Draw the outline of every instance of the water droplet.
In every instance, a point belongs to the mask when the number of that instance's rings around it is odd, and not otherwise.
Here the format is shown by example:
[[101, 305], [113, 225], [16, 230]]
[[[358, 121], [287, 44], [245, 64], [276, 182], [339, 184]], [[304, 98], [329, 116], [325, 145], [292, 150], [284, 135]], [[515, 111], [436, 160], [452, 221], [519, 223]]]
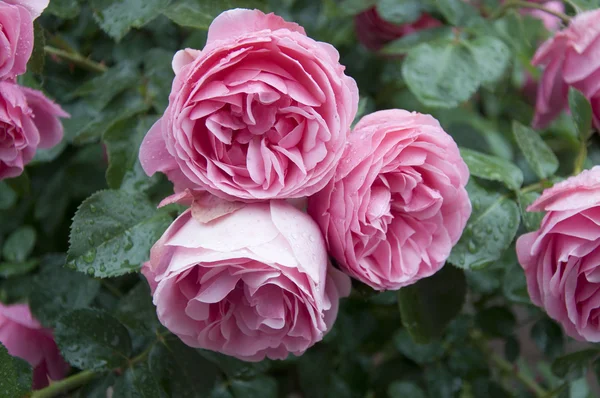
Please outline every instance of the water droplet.
[[99, 269], [101, 272], [105, 272], [106, 271], [106, 267], [103, 265], [102, 264], [99, 268]]
[[73, 261], [69, 261], [66, 265], [67, 268], [74, 270], [76, 269], [76, 263]]
[[96, 255], [96, 250], [97, 249], [93, 248], [91, 249], [82, 256], [83, 260], [88, 263], [92, 263], [95, 259]]
[[296, 239], [298, 238], [298, 234], [294, 233], [292, 233], [291, 236], [291, 238], [295, 240]]
[[87, 270], [88, 275], [92, 276], [93, 274], [94, 276], [95, 271], [93, 267], [89, 267]]
[[476, 243], [472, 240], [468, 242], [468, 251], [471, 253], [475, 253], [477, 251], [477, 247]]
[[126, 239], [126, 241], [123, 247], [124, 250], [127, 251], [131, 250], [132, 247], [133, 249], [133, 241], [130, 236], [127, 236]]
[[315, 236], [311, 235], [309, 235], [309, 239], [311, 242], [315, 242], [316, 240]]
[[94, 213], [98, 210], [97, 209], [95, 205], [91, 204], [90, 206], [90, 210], [93, 214]]

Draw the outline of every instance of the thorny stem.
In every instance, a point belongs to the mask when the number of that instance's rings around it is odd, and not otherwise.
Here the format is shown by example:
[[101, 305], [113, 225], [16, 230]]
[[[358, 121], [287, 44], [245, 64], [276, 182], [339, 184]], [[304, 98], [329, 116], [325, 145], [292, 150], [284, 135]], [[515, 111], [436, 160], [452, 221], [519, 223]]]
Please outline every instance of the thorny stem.
[[60, 381], [54, 382], [47, 387], [41, 390], [35, 391], [31, 394], [30, 398], [52, 398], [81, 386], [95, 378], [98, 374], [88, 370], [86, 370], [73, 375]]
[[108, 70], [106, 66], [86, 58], [80, 54], [76, 52], [72, 52], [63, 50], [50, 46], [45, 46], [44, 49], [45, 53], [59, 57], [71, 62], [83, 68], [87, 69], [91, 71], [102, 73]]
[[516, 0], [509, 0], [502, 5], [491, 17], [491, 19], [497, 19], [503, 16], [506, 11], [511, 8], [527, 8], [540, 10], [547, 13], [557, 17], [561, 19], [564, 23], [568, 25], [572, 19], [569, 16], [563, 13], [546, 8], [544, 4], [540, 4], [526, 1]]
[[[100, 374], [87, 370], [73, 375], [60, 381], [54, 382], [46, 388], [33, 392], [29, 398], [53, 398], [67, 392], [82, 386], [96, 377]], [[132, 367], [138, 363], [146, 359], [154, 346], [160, 341], [162, 341], [163, 335], [157, 333], [157, 339], [150, 344], [148, 346], [142, 353], [128, 361], [128, 367]]]
[[510, 374], [518, 380], [530, 390], [539, 398], [545, 398], [549, 396], [547, 391], [538, 384], [535, 380], [519, 371], [517, 367], [504, 359], [494, 352], [488, 345], [481, 332], [477, 330], [470, 332], [470, 337], [477, 347], [482, 351], [492, 364], [498, 368], [502, 373]]

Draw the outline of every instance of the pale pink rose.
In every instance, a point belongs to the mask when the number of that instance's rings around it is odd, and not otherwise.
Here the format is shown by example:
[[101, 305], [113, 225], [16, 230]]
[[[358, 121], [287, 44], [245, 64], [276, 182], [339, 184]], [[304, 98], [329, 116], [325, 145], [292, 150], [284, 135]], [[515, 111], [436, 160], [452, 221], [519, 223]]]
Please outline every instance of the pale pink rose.
[[355, 29], [358, 40], [368, 49], [374, 51], [378, 51], [386, 44], [392, 41], [417, 32], [421, 30], [437, 27], [443, 23], [424, 12], [419, 19], [411, 23], [399, 25], [382, 19], [377, 12], [375, 6], [355, 16], [354, 21]]
[[0, 1], [0, 79], [13, 79], [17, 76], [25, 73], [27, 63], [32, 53], [33, 47], [33, 22], [29, 11], [24, 7], [17, 5], [13, 5]]
[[33, 369], [33, 389], [39, 389], [49, 385], [49, 379], [54, 380], [62, 379], [66, 374], [69, 368], [68, 364], [64, 361], [54, 340], [51, 331], [42, 327], [38, 321], [33, 318], [28, 306], [24, 304], [4, 305], [0, 303], [0, 343], [5, 346], [10, 355], [21, 358], [29, 363]]
[[153, 291], [153, 299], [161, 323], [188, 345], [216, 351], [248, 361], [259, 361], [265, 358], [284, 359], [290, 353], [298, 355], [320, 340], [331, 327], [337, 315], [339, 299], [350, 293], [350, 279], [329, 264], [324, 242], [318, 227], [309, 216], [284, 201], [275, 201], [247, 204], [239, 202], [228, 202], [208, 194], [194, 199], [192, 207], [181, 215], [170, 227], [152, 249], [150, 260], [142, 269]]
[[[529, 15], [542, 21], [546, 29], [552, 32], [556, 31], [560, 26], [561, 22], [560, 18], [542, 10], [525, 8], [521, 8], [521, 13], [525, 15]], [[564, 5], [562, 1], [556, 1], [538, 0], [531, 2], [543, 3], [544, 7], [549, 10], [557, 12], [564, 12]]]
[[519, 261], [525, 272], [529, 294], [533, 303], [545, 309], [549, 316], [561, 323], [570, 337], [600, 343], [600, 166], [591, 169], [557, 184], [543, 193], [527, 210], [532, 211], [546, 211], [539, 230], [518, 237], [516, 249]]
[[591, 101], [596, 126], [600, 128], [600, 9], [578, 14], [566, 29], [558, 32], [538, 49], [532, 61], [535, 66], [544, 65], [545, 69], [539, 85], [536, 106], [536, 112], [533, 124], [535, 128], [545, 128], [568, 104], [568, 91], [570, 86], [574, 87], [582, 92]]
[[173, 67], [176, 74], [166, 113], [149, 131], [140, 149], [140, 161], [149, 176], [158, 171], [165, 173], [174, 182], [177, 193], [185, 188], [205, 189], [218, 196], [246, 200], [303, 197], [320, 190], [329, 180], [340, 157], [358, 105], [358, 91], [355, 81], [344, 74], [337, 50], [329, 44], [315, 41], [305, 35], [303, 28], [272, 14], [267, 15], [257, 10], [234, 9], [220, 14], [210, 25], [206, 47], [202, 51], [189, 49], [178, 52], [173, 59]]
[[37, 148], [49, 148], [57, 144], [63, 138], [63, 128], [58, 118], [70, 116], [56, 104], [47, 98], [39, 91], [19, 86], [8, 81], [0, 81], [0, 179], [15, 177], [21, 174], [25, 165], [32, 159]]
[[50, 0], [1, 0], [5, 3], [21, 6], [28, 10], [30, 14], [32, 19], [34, 20], [41, 15], [43, 11], [47, 8]]
[[319, 193], [309, 198], [308, 212], [316, 220], [325, 236], [330, 253], [347, 273], [377, 290], [395, 290], [429, 276], [441, 269], [453, 246], [459, 239], [471, 212], [471, 206], [465, 187], [470, 173], [462, 159], [456, 144], [432, 116], [400, 110], [387, 110], [373, 113], [361, 119], [350, 136], [348, 145], [332, 181]]

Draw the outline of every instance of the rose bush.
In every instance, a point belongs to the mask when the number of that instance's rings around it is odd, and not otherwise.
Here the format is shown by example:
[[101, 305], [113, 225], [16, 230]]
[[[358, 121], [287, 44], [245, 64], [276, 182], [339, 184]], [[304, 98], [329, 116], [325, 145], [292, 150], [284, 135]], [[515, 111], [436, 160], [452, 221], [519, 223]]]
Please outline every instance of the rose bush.
[[236, 206], [209, 199], [198, 200], [176, 220], [152, 249], [150, 262], [146, 263], [142, 271], [150, 283], [159, 318], [164, 325], [190, 346], [205, 348], [250, 361], [259, 361], [267, 357], [273, 359], [285, 359], [289, 353], [300, 355], [308, 348], [320, 340], [331, 327], [337, 315], [339, 298], [349, 295], [350, 279], [329, 265], [323, 239], [316, 225], [308, 216], [289, 204], [277, 201]]
[[454, 141], [431, 116], [399, 110], [378, 111], [361, 119], [354, 129], [333, 180], [320, 192], [309, 199], [309, 213], [314, 217], [326, 237], [331, 254], [350, 275], [378, 290], [395, 289], [411, 284], [436, 272], [444, 265], [452, 247], [459, 239], [471, 212], [471, 206], [465, 187], [469, 177], [469, 172]]
[[[0, 320], [0, 398], [105, 397], [299, 397], [574, 398], [600, 395], [592, 376], [600, 364], [599, 336], [596, 295], [599, 134], [592, 134], [597, 95], [598, 0], [573, 1], [261, 0], [86, 1], [0, 0]], [[532, 90], [541, 78], [540, 96]]]
[[344, 74], [337, 50], [329, 44], [317, 42], [307, 37], [302, 27], [271, 14], [267, 15], [257, 10], [231, 10], [218, 16], [210, 26], [206, 46], [202, 51], [188, 49], [178, 52], [172, 61], [176, 75], [165, 114], [150, 130], [140, 150], [141, 163], [147, 173], [165, 172], [175, 184], [175, 189], [205, 189], [218, 196], [245, 200], [302, 197], [318, 191], [328, 182], [341, 155], [347, 135], [358, 105], [358, 93], [355, 81]]

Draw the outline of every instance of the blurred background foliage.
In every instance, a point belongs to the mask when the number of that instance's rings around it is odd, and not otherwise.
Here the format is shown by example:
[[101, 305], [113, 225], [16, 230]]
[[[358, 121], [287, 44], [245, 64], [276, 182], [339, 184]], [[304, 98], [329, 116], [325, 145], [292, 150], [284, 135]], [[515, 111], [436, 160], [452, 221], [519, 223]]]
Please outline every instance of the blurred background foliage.
[[[9, 303], [26, 300], [43, 325], [54, 328], [59, 347], [79, 378], [70, 385], [71, 397], [111, 397], [432, 397], [597, 397], [595, 376], [600, 376], [600, 346], [577, 344], [565, 337], [560, 327], [530, 302], [514, 249], [515, 237], [538, 226], [542, 216], [523, 211], [542, 189], [571, 174], [577, 166], [589, 167], [600, 162], [600, 138], [583, 136], [566, 113], [540, 134], [528, 128], [533, 114], [532, 95], [523, 89], [529, 76], [536, 80], [541, 73], [529, 64], [537, 47], [549, 34], [540, 21], [491, 0], [472, 5], [461, 0], [54, 0], [36, 24], [36, 48], [27, 72], [19, 83], [43, 90], [72, 115], [64, 121], [65, 139], [56, 148], [40, 151], [21, 177], [0, 182], [0, 301]], [[276, 13], [303, 26], [310, 37], [333, 44], [340, 52], [341, 62], [360, 87], [360, 116], [378, 109], [399, 108], [433, 114], [458, 143], [473, 175], [468, 187], [474, 210], [464, 235], [441, 273], [397, 292], [376, 293], [357, 283], [350, 298], [344, 299], [334, 330], [302, 357], [253, 364], [185, 346], [158, 323], [147, 286], [137, 273], [151, 246], [181, 209], [172, 206], [159, 211], [154, 206], [173, 189], [164, 176], [146, 177], [136, 156], [145, 133], [167, 106], [172, 78], [171, 59], [183, 47], [203, 48], [209, 23], [220, 11], [235, 7], [257, 8]], [[404, 24], [426, 11], [445, 24], [431, 32], [422, 31], [387, 44], [378, 53], [367, 50], [355, 38], [354, 15], [373, 6], [386, 20]], [[27, 393], [27, 383], [6, 380], [8, 386], [0, 395], [13, 398]], [[581, 0], [568, 3], [567, 12], [600, 6], [595, 0]], [[10, 365], [0, 351], [5, 370]]]

